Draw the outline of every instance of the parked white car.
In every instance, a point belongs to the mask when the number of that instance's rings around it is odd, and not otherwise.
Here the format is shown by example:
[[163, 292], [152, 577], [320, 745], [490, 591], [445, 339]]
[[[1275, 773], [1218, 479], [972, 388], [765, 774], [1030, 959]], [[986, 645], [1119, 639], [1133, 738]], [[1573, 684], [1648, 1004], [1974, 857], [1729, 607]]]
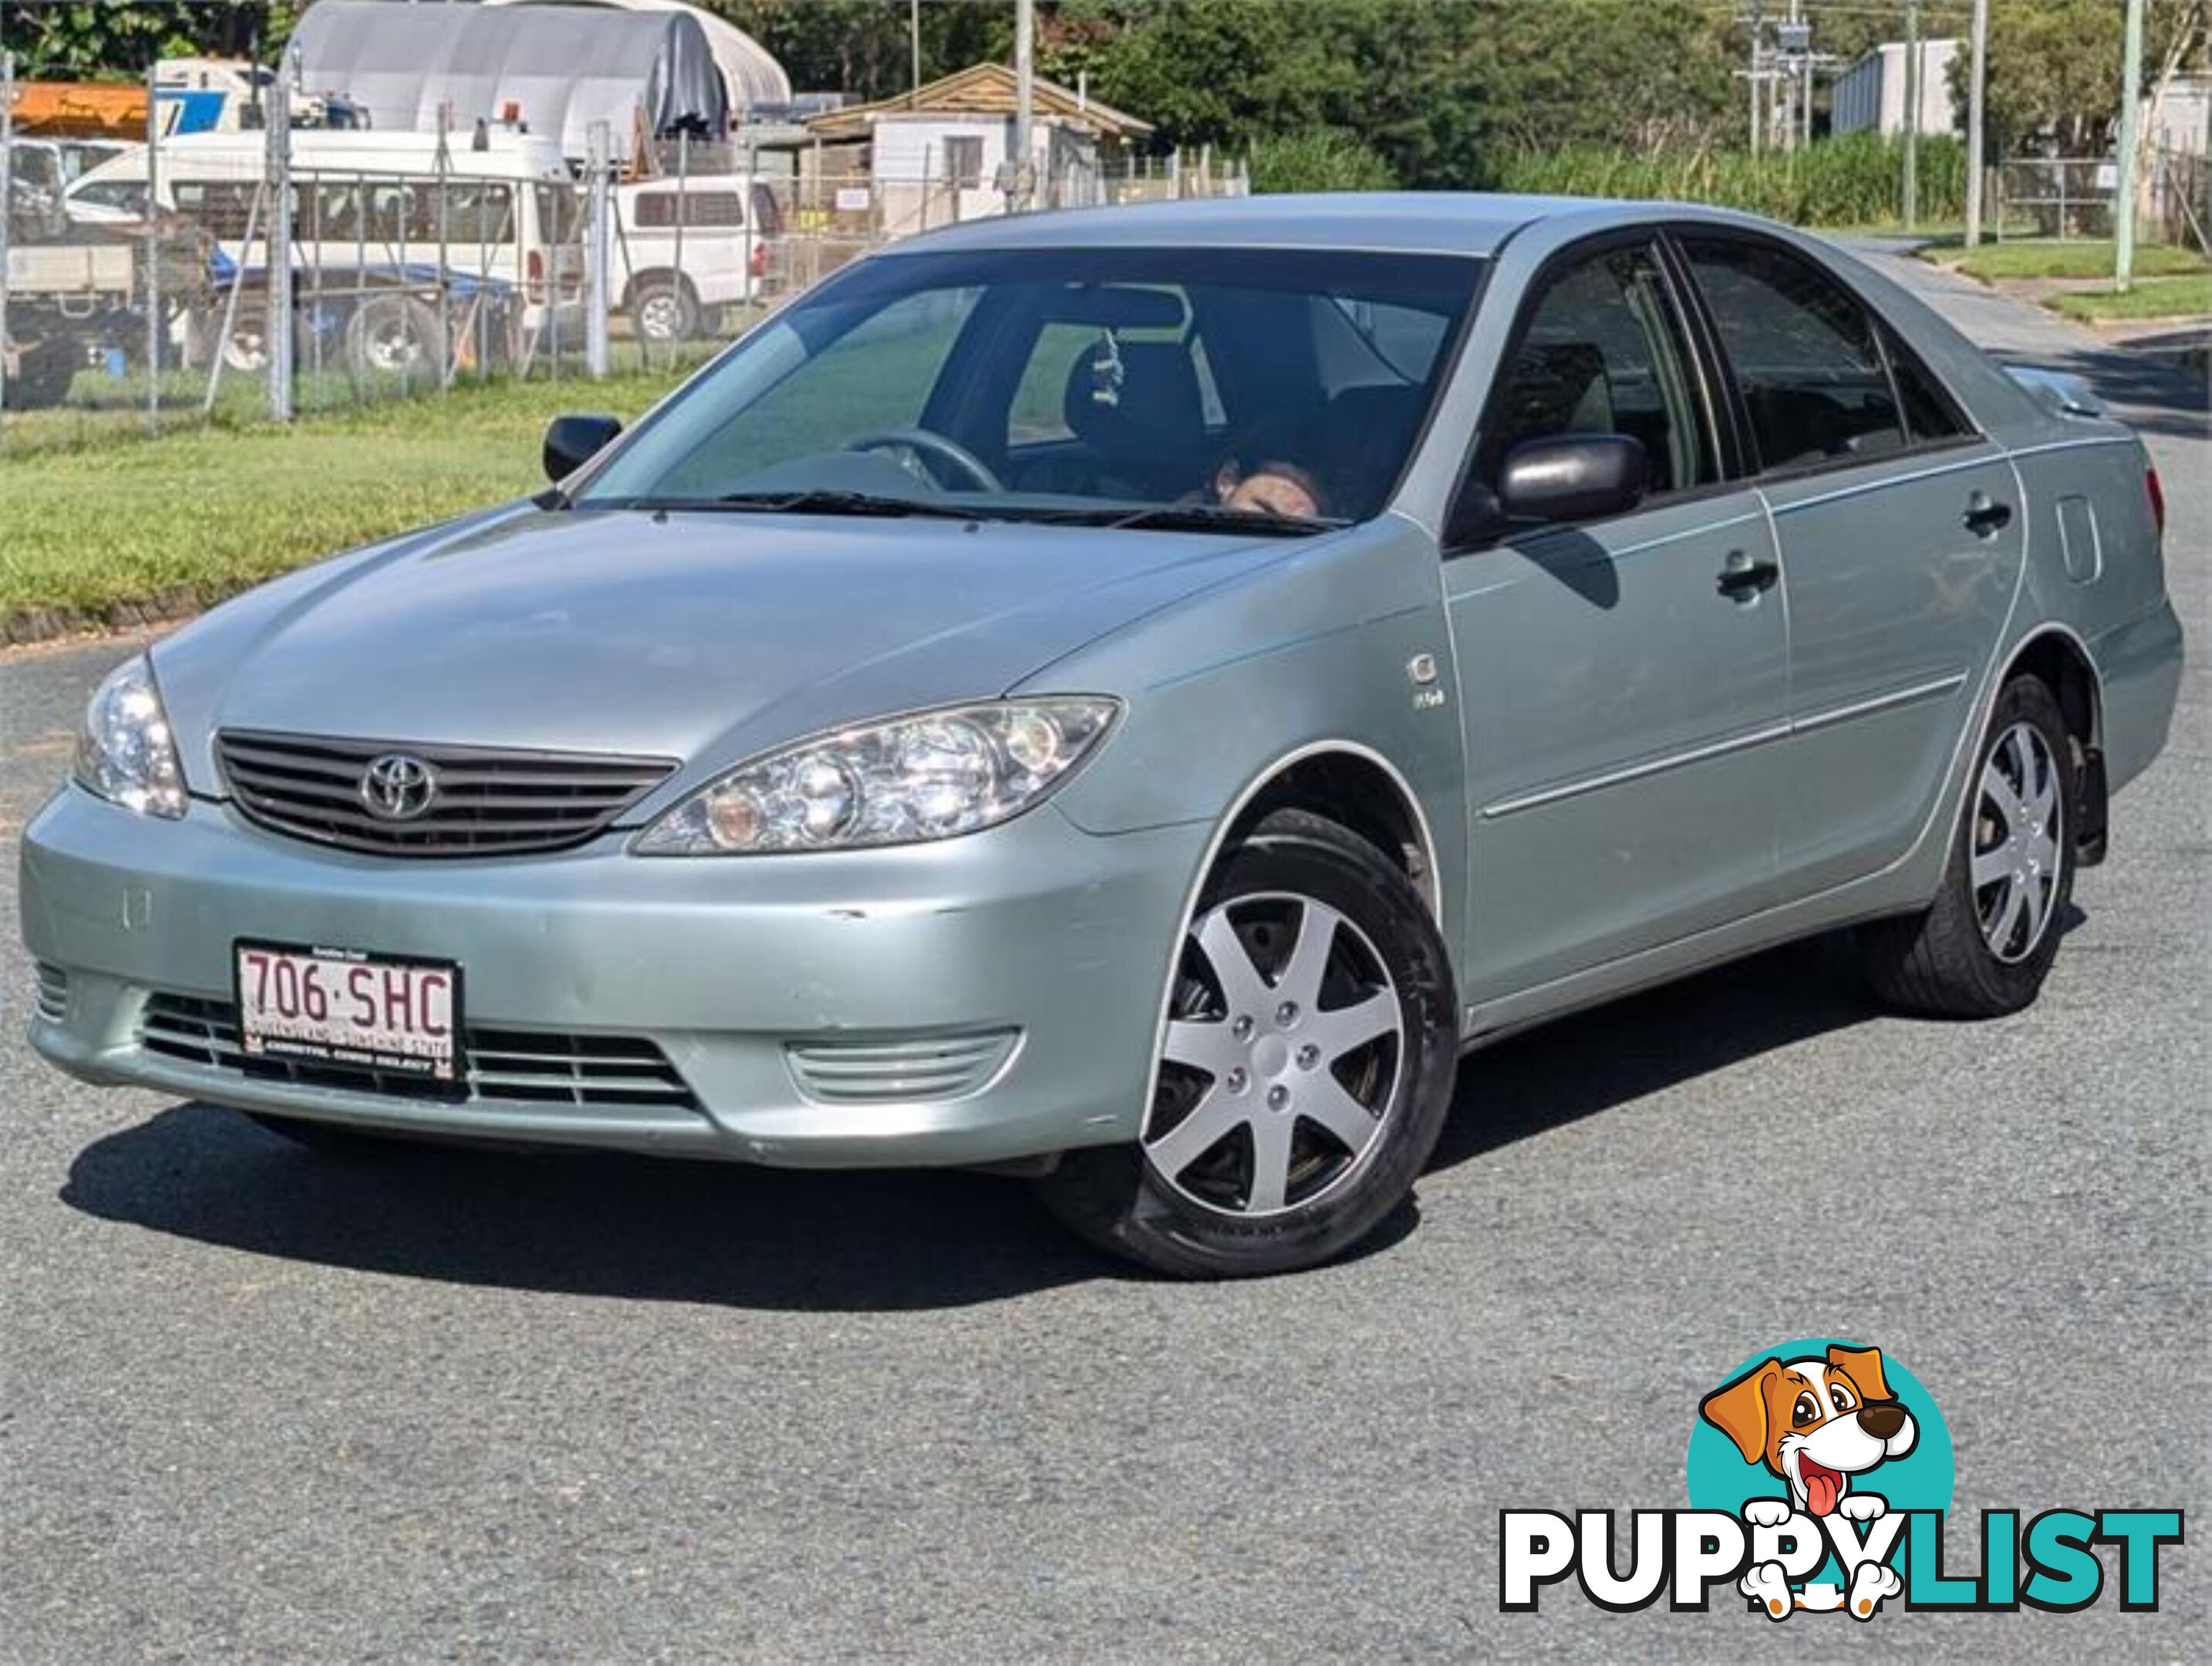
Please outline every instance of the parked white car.
[[[550, 138], [494, 130], [475, 143], [465, 132], [448, 139], [442, 161], [436, 135], [298, 129], [291, 135], [295, 295], [304, 337], [343, 347], [363, 367], [394, 371], [431, 354], [438, 314], [425, 297], [437, 289], [442, 264], [451, 329], [466, 334], [469, 302], [481, 289], [524, 334], [581, 339], [582, 260], [580, 199], [558, 144]], [[259, 292], [268, 271], [265, 136], [256, 131], [183, 135], [163, 143], [157, 167], [160, 204], [203, 227], [247, 295]], [[89, 170], [69, 186], [63, 202], [70, 219], [80, 225], [138, 222], [146, 211], [148, 164], [143, 146]], [[261, 307], [234, 307], [222, 350], [234, 369], [257, 370], [265, 347]]]
[[757, 301], [774, 264], [773, 245], [782, 228], [781, 210], [768, 185], [750, 175], [729, 173], [639, 180], [617, 187], [615, 254], [618, 304], [644, 339], [656, 343], [688, 339], [715, 327], [720, 308]]

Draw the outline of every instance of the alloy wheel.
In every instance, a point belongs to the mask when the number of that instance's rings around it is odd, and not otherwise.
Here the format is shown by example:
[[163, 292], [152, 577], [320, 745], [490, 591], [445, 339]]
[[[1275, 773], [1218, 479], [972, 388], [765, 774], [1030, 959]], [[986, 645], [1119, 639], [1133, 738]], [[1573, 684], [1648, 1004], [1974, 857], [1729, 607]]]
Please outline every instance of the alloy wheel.
[[1984, 764], [1973, 827], [1970, 877], [1976, 911], [1987, 947], [2002, 963], [2016, 964], [2033, 953], [2050, 927], [2059, 892], [2065, 829], [2058, 763], [2041, 731], [2031, 722], [2019, 721], [2003, 732]]
[[1275, 1214], [1313, 1203], [1354, 1175], [1376, 1145], [1395, 1093], [1406, 1048], [1401, 996], [1374, 945], [1352, 921], [1316, 899], [1284, 891], [1236, 897], [1200, 916], [1188, 929], [1143, 1148], [1157, 1177], [1182, 1197], [1209, 1209], [1245, 1218]]

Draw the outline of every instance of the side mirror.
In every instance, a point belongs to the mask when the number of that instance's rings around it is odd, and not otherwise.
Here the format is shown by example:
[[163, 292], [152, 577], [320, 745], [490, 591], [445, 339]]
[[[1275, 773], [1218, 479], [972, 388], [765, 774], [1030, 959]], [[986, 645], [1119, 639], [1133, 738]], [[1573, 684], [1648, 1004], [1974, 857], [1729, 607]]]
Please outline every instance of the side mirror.
[[605, 414], [566, 414], [554, 418], [546, 430], [542, 448], [542, 465], [548, 478], [556, 484], [580, 468], [622, 433], [623, 425], [618, 418]]
[[1497, 493], [1503, 514], [1514, 520], [1571, 521], [1599, 518], [1631, 509], [1641, 500], [1647, 473], [1646, 451], [1640, 441], [1619, 434], [1561, 435], [1523, 442], [1507, 453]]

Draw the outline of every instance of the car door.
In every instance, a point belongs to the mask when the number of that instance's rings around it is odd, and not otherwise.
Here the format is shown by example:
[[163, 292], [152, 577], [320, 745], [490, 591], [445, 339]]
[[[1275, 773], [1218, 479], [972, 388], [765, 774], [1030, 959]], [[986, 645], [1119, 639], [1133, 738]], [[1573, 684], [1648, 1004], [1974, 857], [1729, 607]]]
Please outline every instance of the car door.
[[1468, 999], [1474, 1003], [1515, 993], [1758, 909], [1771, 891], [1776, 808], [1769, 750], [1783, 734], [1787, 641], [1768, 518], [1753, 489], [1737, 482], [1680, 302], [1678, 276], [1650, 237], [1583, 245], [1547, 267], [1529, 292], [1492, 392], [1453, 526], [1468, 518], [1468, 493], [1492, 492], [1514, 445], [1569, 432], [1626, 432], [1646, 447], [1647, 496], [1632, 513], [1574, 525], [1514, 525], [1445, 554], [1445, 593], [1459, 672], [1470, 815]]
[[1790, 724], [1780, 848], [1785, 895], [1808, 895], [1874, 872], [1905, 854], [1933, 812], [1954, 749], [1968, 724], [2021, 575], [2026, 517], [2014, 468], [2001, 448], [1979, 434], [1924, 363], [1841, 282], [1811, 258], [1753, 234], [1684, 232], [1679, 244], [1706, 309], [1760, 470], [1760, 491], [1771, 508], [1784, 571], [1790, 635]]

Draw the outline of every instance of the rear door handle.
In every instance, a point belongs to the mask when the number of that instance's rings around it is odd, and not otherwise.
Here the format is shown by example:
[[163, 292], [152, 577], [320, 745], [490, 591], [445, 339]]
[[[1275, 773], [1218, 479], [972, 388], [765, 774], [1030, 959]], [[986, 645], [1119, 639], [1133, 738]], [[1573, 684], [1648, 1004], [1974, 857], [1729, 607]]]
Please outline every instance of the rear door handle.
[[2014, 511], [2009, 504], [1992, 499], [1985, 493], [1977, 490], [1970, 496], [1968, 507], [1962, 519], [1964, 526], [1978, 537], [1986, 538], [1992, 537], [2009, 523]]
[[1720, 593], [1741, 599], [1752, 596], [1771, 587], [1780, 578], [1780, 566], [1773, 556], [1763, 555], [1754, 558], [1740, 550], [1729, 553], [1723, 569], [1717, 576], [1717, 585]]

